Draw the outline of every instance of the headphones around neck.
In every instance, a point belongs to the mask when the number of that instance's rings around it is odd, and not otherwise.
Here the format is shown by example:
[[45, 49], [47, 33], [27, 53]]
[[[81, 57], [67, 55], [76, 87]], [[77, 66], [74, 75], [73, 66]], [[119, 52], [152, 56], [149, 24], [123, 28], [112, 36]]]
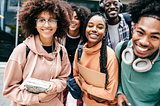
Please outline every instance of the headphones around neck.
[[[103, 0], [100, 0], [99, 3], [99, 8], [101, 13], [105, 12], [104, 11], [104, 7]], [[119, 0], [120, 12], [123, 8], [123, 3], [122, 5], [121, 0]]]
[[138, 72], [145, 72], [149, 71], [152, 67], [152, 66], [159, 56], [160, 48], [159, 48], [158, 52], [153, 60], [138, 58], [135, 60], [135, 56], [133, 52], [133, 48], [132, 50], [133, 45], [131, 45], [130, 48], [126, 48], [122, 53], [122, 58], [123, 62], [127, 65], [131, 65], [132, 64], [133, 69]]

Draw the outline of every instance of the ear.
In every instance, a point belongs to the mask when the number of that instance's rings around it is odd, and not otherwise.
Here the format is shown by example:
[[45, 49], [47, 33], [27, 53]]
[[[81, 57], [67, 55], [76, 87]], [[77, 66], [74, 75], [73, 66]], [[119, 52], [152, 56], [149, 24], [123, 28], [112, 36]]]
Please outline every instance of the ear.
[[103, 37], [106, 35], [107, 31], [107, 29], [105, 29], [105, 33], [104, 33]]
[[[133, 29], [133, 33], [135, 32], [137, 25], [138, 24], [135, 24]], [[133, 36], [133, 34], [131, 35]]]
[[107, 30], [109, 29], [105, 29], [105, 33], [107, 33]]
[[135, 30], [137, 26], [137, 22], [134, 26], [133, 30]]

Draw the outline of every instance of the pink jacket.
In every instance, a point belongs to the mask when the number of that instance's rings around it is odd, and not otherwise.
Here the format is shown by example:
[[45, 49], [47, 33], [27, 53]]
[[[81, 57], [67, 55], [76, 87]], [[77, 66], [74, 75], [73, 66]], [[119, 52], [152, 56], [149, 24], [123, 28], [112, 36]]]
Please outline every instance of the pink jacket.
[[[4, 75], [4, 82], [3, 95], [8, 98], [12, 100], [11, 105], [12, 106], [63, 106], [63, 91], [66, 87], [66, 80], [67, 80], [70, 73], [71, 68], [66, 49], [62, 46], [63, 55], [62, 60], [62, 62], [60, 56], [58, 56], [58, 54], [60, 50], [60, 45], [54, 38], [55, 45], [55, 49], [53, 53], [49, 53], [49, 54], [45, 51], [41, 45], [41, 43], [38, 35], [27, 38], [23, 43], [22, 43], [17, 46], [13, 51], [13, 52], [10, 57], [7, 64]], [[38, 94], [34, 94], [29, 92], [25, 90], [21, 90], [19, 87], [21, 83], [21, 81], [24, 81], [30, 71], [31, 68], [33, 63], [34, 58], [37, 53], [39, 55], [38, 56], [31, 78], [35, 78], [48, 81], [49, 81], [51, 77], [53, 79], [51, 81], [55, 82], [57, 86], [57, 91], [53, 96], [52, 98], [48, 99], [49, 100], [44, 102], [46, 103], [39, 103], [38, 96]], [[26, 44], [30, 49], [30, 51], [26, 60]], [[56, 68], [57, 64], [59, 68], [58, 74], [56, 76], [55, 73]]]

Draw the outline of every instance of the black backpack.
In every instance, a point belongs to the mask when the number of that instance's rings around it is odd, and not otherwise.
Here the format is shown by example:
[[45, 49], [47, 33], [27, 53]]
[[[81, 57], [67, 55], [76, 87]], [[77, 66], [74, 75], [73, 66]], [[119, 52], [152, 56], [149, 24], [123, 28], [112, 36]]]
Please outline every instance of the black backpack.
[[[73, 98], [77, 99], [81, 99], [83, 96], [83, 91], [82, 93], [81, 89], [76, 82], [74, 78], [69, 77], [67, 81], [67, 87], [69, 91]], [[77, 56], [78, 54], [77, 58], [78, 56], [78, 61], [80, 64], [80, 60], [83, 50], [83, 45], [78, 45], [78, 51]]]
[[133, 38], [132, 37], [131, 28], [131, 18], [130, 17], [131, 15], [127, 13], [122, 13], [123, 16], [125, 20], [129, 27], [129, 39]]
[[129, 41], [130, 40], [126, 40], [122, 45], [121, 49], [120, 50], [120, 56], [119, 69], [119, 81], [121, 81], [121, 68], [122, 56], [121, 56], [124, 49], [126, 48]]
[[129, 40], [126, 40], [122, 45], [120, 52], [120, 57], [119, 70], [119, 79], [121, 82], [121, 65], [122, 59], [121, 55], [124, 49], [126, 48], [129, 41], [132, 37], [131, 28], [131, 21], [130, 14], [126, 13], [122, 13], [123, 16], [125, 20], [129, 27]]

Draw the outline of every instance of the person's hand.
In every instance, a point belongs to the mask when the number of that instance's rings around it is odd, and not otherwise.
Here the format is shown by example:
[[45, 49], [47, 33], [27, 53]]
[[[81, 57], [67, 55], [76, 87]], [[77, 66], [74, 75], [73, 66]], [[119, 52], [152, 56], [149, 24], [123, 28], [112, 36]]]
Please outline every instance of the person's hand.
[[85, 82], [84, 78], [79, 74], [79, 78], [78, 79], [81, 85]]
[[50, 82], [51, 87], [47, 90], [46, 89], [45, 93], [42, 93], [38, 94], [38, 98], [40, 102], [46, 101], [51, 99], [55, 93], [57, 89], [57, 87], [55, 83], [54, 82]]
[[39, 102], [43, 102], [48, 101], [54, 96], [52, 95], [51, 95], [44, 93], [39, 93], [38, 96]]
[[118, 100], [117, 106], [125, 106], [123, 104], [125, 101], [127, 105], [130, 106], [131, 106], [131, 104], [128, 100], [126, 96], [123, 94], [118, 94], [117, 98]]
[[57, 85], [53, 82], [51, 80], [50, 84], [51, 86], [48, 90], [44, 91], [47, 93], [45, 94], [52, 95], [57, 91]]

